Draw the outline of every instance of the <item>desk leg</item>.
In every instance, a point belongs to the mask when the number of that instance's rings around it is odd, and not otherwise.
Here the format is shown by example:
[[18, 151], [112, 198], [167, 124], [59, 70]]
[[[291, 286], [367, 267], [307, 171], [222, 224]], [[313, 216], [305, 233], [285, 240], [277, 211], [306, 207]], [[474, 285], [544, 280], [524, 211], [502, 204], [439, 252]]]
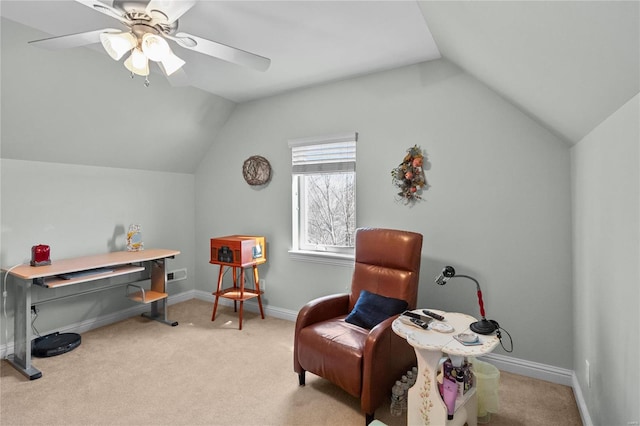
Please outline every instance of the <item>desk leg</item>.
[[26, 280], [21, 283], [17, 283], [15, 286], [14, 310], [15, 308], [14, 321], [14, 353], [6, 358], [11, 365], [31, 380], [37, 379], [41, 377], [42, 373], [37, 369], [31, 365], [31, 333], [29, 321], [31, 310], [31, 280]]
[[[154, 291], [167, 293], [166, 282], [166, 276], [165, 269], [166, 259], [158, 259], [150, 262], [151, 272], [151, 287]], [[170, 320], [167, 318], [168, 310], [168, 297], [151, 303], [151, 312], [142, 314], [142, 316], [173, 326], [177, 326], [179, 322]], [[160, 304], [162, 304], [161, 308], [160, 308]]]

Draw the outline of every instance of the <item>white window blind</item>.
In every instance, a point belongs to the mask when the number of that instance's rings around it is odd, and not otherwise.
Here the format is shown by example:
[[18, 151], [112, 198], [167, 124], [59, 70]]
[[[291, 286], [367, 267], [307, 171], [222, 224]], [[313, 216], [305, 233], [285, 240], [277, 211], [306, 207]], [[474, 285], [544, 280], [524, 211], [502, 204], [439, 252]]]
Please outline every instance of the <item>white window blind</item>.
[[351, 172], [355, 171], [356, 158], [356, 150], [357, 132], [340, 134], [321, 137], [305, 138], [290, 140], [289, 144], [292, 154], [292, 174], [298, 174], [329, 173], [340, 172]]

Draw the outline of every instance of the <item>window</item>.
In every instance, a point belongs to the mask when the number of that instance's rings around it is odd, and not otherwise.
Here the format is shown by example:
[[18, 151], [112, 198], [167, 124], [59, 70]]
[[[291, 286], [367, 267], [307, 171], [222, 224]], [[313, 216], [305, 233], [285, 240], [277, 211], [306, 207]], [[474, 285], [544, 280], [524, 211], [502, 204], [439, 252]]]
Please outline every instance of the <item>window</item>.
[[310, 256], [325, 258], [335, 258], [352, 259], [355, 240], [355, 173], [357, 132], [323, 137], [297, 139], [289, 141], [292, 157], [292, 253], [304, 256], [308, 261]]

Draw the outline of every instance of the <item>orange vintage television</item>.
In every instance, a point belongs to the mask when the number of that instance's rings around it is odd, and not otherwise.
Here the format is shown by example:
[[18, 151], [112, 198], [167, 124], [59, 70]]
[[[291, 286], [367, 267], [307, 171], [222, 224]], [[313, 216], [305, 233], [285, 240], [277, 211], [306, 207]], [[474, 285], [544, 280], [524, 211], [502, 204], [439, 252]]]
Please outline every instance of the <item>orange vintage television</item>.
[[249, 265], [257, 263], [264, 263], [266, 260], [266, 244], [265, 237], [257, 236], [235, 235], [220, 237], [211, 239], [211, 254], [210, 263], [215, 264], [228, 264], [234, 266], [238, 266]]

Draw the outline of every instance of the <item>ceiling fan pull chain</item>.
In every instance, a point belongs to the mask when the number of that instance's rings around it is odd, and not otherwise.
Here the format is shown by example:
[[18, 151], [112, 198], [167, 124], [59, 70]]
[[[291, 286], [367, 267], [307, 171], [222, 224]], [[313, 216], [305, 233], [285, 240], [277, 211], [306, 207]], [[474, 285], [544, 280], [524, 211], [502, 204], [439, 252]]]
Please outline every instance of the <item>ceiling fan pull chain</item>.
[[150, 82], [148, 78], [148, 76], [146, 76], [145, 79], [144, 85], [145, 87], [149, 87], [150, 86]]

